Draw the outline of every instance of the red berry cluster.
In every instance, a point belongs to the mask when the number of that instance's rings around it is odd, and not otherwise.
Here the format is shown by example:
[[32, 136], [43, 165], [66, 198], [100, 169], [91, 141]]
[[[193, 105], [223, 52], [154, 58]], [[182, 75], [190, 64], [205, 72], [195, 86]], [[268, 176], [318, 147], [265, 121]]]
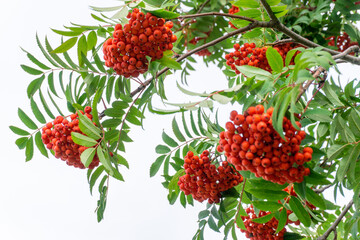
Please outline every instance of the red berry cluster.
[[[354, 45], [358, 45], [358, 43], [356, 42], [352, 42], [349, 36], [345, 31], [341, 36], [335, 37], [336, 36], [332, 36], [326, 39], [331, 41], [328, 42], [329, 47], [330, 46], [335, 46], [335, 39], [336, 41], [336, 46], [338, 50], [339, 51], [343, 52], [344, 51], [348, 48]], [[354, 55], [354, 53], [351, 53], [351, 55]]]
[[113, 38], [109, 38], [103, 45], [103, 50], [106, 67], [111, 67], [115, 70], [117, 74], [122, 75], [127, 78], [131, 76], [136, 77], [144, 73], [148, 70], [148, 61], [145, 56], [150, 56], [152, 60], [163, 58], [163, 51], [170, 50], [174, 47], [172, 43], [176, 41], [177, 37], [172, 33], [171, 29], [173, 26], [173, 22], [167, 22], [162, 18], [158, 18], [150, 13], [145, 14], [139, 11], [136, 7], [133, 11], [128, 13], [129, 23], [123, 26], [120, 24], [116, 24], [113, 35]]
[[[306, 132], [296, 130], [285, 116], [283, 122], [283, 129], [286, 140], [282, 139], [272, 126], [272, 118], [273, 108], [270, 108], [265, 112], [263, 105], [257, 105], [256, 107], [252, 106], [243, 114], [238, 114], [237, 111], [232, 111], [230, 115], [230, 121], [225, 124], [226, 131], [220, 133], [220, 140], [217, 149], [220, 153], [224, 151], [227, 161], [235, 166], [237, 170], [249, 170], [254, 173], [257, 177], [261, 177], [266, 180], [281, 184], [297, 182], [303, 182], [303, 177], [309, 175], [310, 169], [306, 168], [302, 165], [311, 160], [313, 150], [309, 147], [305, 147], [301, 152], [300, 147], [300, 143], [306, 137]], [[297, 126], [301, 127], [300, 123], [296, 122]]]
[[[201, 56], [210, 56], [212, 54], [208, 49], [204, 49], [202, 50], [197, 52], [194, 54]], [[196, 45], [199, 41], [208, 38], [206, 37], [194, 37], [193, 39], [188, 42], [191, 44]], [[206, 32], [207, 36], [209, 36], [210, 32]]]
[[[81, 146], [73, 142], [71, 132], [75, 132], [82, 133], [79, 127], [79, 123], [78, 114], [77, 113], [70, 115], [71, 123], [65, 118], [61, 116], [57, 116], [53, 122], [49, 122], [42, 130], [42, 140], [48, 149], [52, 149], [55, 153], [55, 157], [65, 161], [70, 166], [83, 169], [85, 168], [80, 159], [81, 153], [87, 149], [87, 147]], [[96, 154], [88, 168], [92, 169], [99, 165], [99, 160]], [[87, 106], [85, 109], [85, 116], [92, 120], [91, 107]], [[83, 115], [84, 112], [80, 111]]]
[[275, 233], [278, 226], [278, 220], [274, 217], [269, 221], [265, 223], [256, 223], [251, 220], [266, 216], [267, 215], [271, 213], [260, 210], [259, 214], [257, 217], [254, 211], [252, 204], [250, 207], [246, 209], [246, 214], [247, 212], [248, 216], [241, 216], [242, 219], [246, 228], [246, 230], [241, 229], [241, 232], [245, 233], [246, 237], [252, 240], [280, 240], [284, 239], [284, 233], [287, 231], [284, 227], [279, 233], [275, 234]]
[[[234, 46], [235, 51], [225, 55], [226, 63], [233, 70], [235, 70], [236, 74], [240, 74], [240, 71], [235, 67], [238, 66], [247, 65], [257, 67], [265, 70], [271, 72], [271, 68], [267, 60], [266, 55], [267, 47], [265, 46], [261, 48], [257, 47], [255, 43], [246, 43], [241, 47], [237, 42]], [[274, 49], [279, 52], [282, 57], [284, 62], [287, 54], [289, 51], [299, 46], [298, 44], [292, 43], [284, 43], [286, 44], [281, 44], [274, 46]], [[290, 64], [294, 64], [293, 60]]]
[[[229, 14], [234, 14], [238, 12], [239, 12], [239, 8], [236, 6], [232, 5], [232, 6], [229, 10]], [[231, 27], [232, 28], [237, 29], [230, 21], [229, 24]]]
[[210, 204], [219, 202], [221, 195], [220, 193], [229, 189], [239, 184], [243, 180], [241, 175], [226, 162], [222, 162], [222, 166], [216, 167], [215, 164], [210, 164], [209, 153], [206, 149], [200, 156], [200, 159], [198, 156], [194, 156], [193, 152], [189, 151], [185, 157], [184, 162], [185, 175], [181, 176], [179, 179], [178, 184], [181, 190], [187, 195], [191, 194], [195, 200], [201, 202], [207, 199]]

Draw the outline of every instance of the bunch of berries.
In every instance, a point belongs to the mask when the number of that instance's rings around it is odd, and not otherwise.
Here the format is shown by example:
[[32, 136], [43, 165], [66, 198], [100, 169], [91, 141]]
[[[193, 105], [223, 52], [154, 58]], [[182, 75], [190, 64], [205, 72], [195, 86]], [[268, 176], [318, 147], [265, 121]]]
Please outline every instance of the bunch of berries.
[[[81, 146], [73, 142], [71, 134], [73, 132], [75, 132], [83, 134], [80, 129], [79, 124], [78, 114], [77, 113], [70, 115], [71, 123], [65, 118], [61, 116], [57, 116], [53, 122], [49, 122], [42, 130], [42, 141], [48, 149], [52, 149], [55, 153], [55, 157], [60, 159], [64, 161], [70, 166], [83, 169], [85, 168], [80, 159], [81, 153], [87, 149], [87, 147]], [[96, 154], [93, 160], [90, 164], [88, 168], [92, 169], [99, 165], [99, 160]], [[85, 116], [92, 120], [91, 107], [87, 106], [85, 108]], [[84, 111], [80, 111], [83, 115]]]
[[[346, 50], [348, 48], [355, 45], [359, 45], [358, 44], [357, 42], [352, 42], [349, 36], [345, 31], [343, 34], [337, 37], [333, 36], [332, 36], [326, 39], [331, 41], [328, 42], [329, 47], [330, 46], [335, 46], [335, 39], [336, 41], [336, 46], [338, 51], [342, 52]], [[354, 55], [354, 53], [351, 53], [351, 55]]]
[[[234, 46], [235, 51], [225, 55], [226, 63], [233, 71], [234, 69], [236, 74], [240, 74], [240, 71], [235, 67], [238, 66], [247, 65], [257, 67], [267, 71], [271, 72], [271, 68], [267, 60], [266, 55], [267, 47], [265, 46], [260, 48], [256, 47], [256, 43], [246, 43], [241, 47], [237, 42]], [[285, 43], [274, 46], [274, 49], [279, 52], [282, 57], [285, 63], [286, 56], [289, 51], [300, 46], [300, 45], [293, 43]], [[294, 64], [293, 58], [290, 64]], [[295, 57], [297, 53], [293, 56]]]
[[[191, 44], [196, 45], [200, 40], [204, 40], [205, 39], [209, 36], [210, 32], [206, 32], [207, 37], [195, 37], [191, 40], [188, 42]], [[212, 54], [208, 49], [204, 49], [202, 50], [197, 52], [194, 54], [201, 56], [210, 56]]]
[[[261, 177], [266, 180], [281, 184], [297, 182], [303, 182], [303, 177], [310, 174], [309, 168], [306, 168], [302, 165], [312, 159], [312, 148], [306, 146], [301, 152], [300, 147], [301, 142], [306, 136], [306, 132], [296, 130], [289, 120], [285, 116], [283, 120], [283, 129], [286, 140], [282, 139], [272, 126], [272, 118], [273, 108], [270, 108], [265, 112], [263, 105], [257, 105], [256, 107], [252, 106], [242, 115], [237, 113], [237, 111], [232, 111], [230, 115], [230, 121], [226, 123], [226, 131], [220, 133], [220, 140], [217, 149], [220, 153], [224, 151], [227, 161], [235, 166], [237, 170], [248, 170], [255, 173], [256, 177]], [[296, 122], [297, 126], [300, 128], [301, 124]]]
[[[229, 10], [229, 14], [234, 14], [238, 12], [239, 12], [239, 8], [236, 6], [232, 5], [232, 6]], [[230, 21], [229, 24], [231, 27], [232, 28], [237, 29]]]
[[190, 150], [185, 157], [184, 162], [185, 175], [181, 176], [179, 179], [178, 184], [181, 190], [187, 195], [191, 194], [195, 200], [201, 202], [207, 199], [210, 204], [215, 203], [219, 203], [221, 195], [220, 193], [229, 189], [239, 184], [243, 179], [241, 175], [226, 162], [222, 162], [222, 166], [217, 167], [213, 164], [210, 164], [209, 153], [206, 149], [199, 157], [194, 155]]
[[267, 215], [271, 213], [260, 210], [259, 214], [257, 217], [254, 211], [252, 204], [250, 207], [246, 209], [246, 214], [247, 212], [248, 216], [241, 216], [242, 219], [246, 228], [246, 230], [241, 229], [241, 232], [245, 233], [246, 237], [252, 240], [261, 240], [265, 239], [270, 240], [281, 240], [284, 238], [284, 234], [287, 230], [284, 228], [278, 233], [275, 234], [276, 230], [278, 226], [278, 220], [274, 217], [269, 221], [265, 223], [257, 223], [251, 220], [266, 216]]
[[118, 75], [122, 75], [127, 78], [131, 76], [136, 77], [144, 73], [148, 70], [148, 61], [146, 57], [147, 56], [151, 57], [151, 60], [159, 59], [163, 57], [163, 51], [170, 50], [174, 47], [172, 43], [176, 41], [177, 37], [172, 33], [171, 29], [173, 26], [173, 22], [167, 22], [162, 18], [158, 18], [150, 13], [145, 14], [139, 11], [136, 7], [133, 12], [129, 12], [127, 18], [130, 18], [129, 23], [123, 26], [120, 24], [116, 24], [113, 35], [113, 38], [110, 38], [104, 43], [103, 48], [104, 57], [106, 66], [114, 69]]

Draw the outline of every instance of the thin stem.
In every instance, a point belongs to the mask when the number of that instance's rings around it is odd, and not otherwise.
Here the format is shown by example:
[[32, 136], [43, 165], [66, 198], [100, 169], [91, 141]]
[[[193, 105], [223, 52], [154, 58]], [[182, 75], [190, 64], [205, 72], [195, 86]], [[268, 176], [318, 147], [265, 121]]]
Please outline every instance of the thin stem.
[[257, 22], [257, 20], [247, 17], [230, 14], [226, 13], [214, 12], [208, 12], [206, 13], [200, 13], [188, 15], [179, 16], [178, 19], [180, 20], [190, 18], [194, 18], [206, 16], [221, 16], [233, 18], [239, 19], [251, 22]]
[[243, 187], [240, 195], [240, 198], [237, 210], [235, 217], [235, 222], [238, 217], [238, 213], [239, 214], [242, 201], [244, 191], [246, 182], [246, 178], [245, 178], [243, 183]]
[[327, 185], [321, 188], [317, 189], [313, 189], [314, 192], [316, 193], [320, 193], [324, 192], [324, 191], [332, 186], [332, 184], [328, 184], [330, 185]]
[[319, 240], [326, 240], [330, 234], [332, 232], [336, 233], [336, 228], [341, 221], [342, 219], [351, 208], [353, 204], [353, 198], [346, 206], [339, 216], [334, 222], [323, 235], [316, 239]]
[[204, 8], [210, 1], [211, 0], [208, 0], [202, 4], [197, 12], [197, 13], [201, 13], [201, 12]]
[[279, 21], [272, 10], [271, 9], [270, 5], [268, 4], [266, 0], [260, 0], [260, 1], [264, 7], [271, 20], [277, 23], [279, 23]]
[[[268, 22], [262, 22], [256, 21], [251, 23], [247, 26], [242, 28], [240, 28], [221, 37], [205, 44], [194, 49], [182, 55], [178, 58], [177, 57], [176, 61], [179, 62], [188, 57], [199, 51], [200, 51], [214, 45], [235, 35], [248, 31], [257, 27], [272, 27], [273, 24]], [[152, 81], [160, 76], [169, 70], [170, 68], [166, 67], [161, 70], [153, 77], [147, 80], [140, 86], [132, 92], [131, 92], [130, 96], [134, 96], [142, 90], [146, 88]]]

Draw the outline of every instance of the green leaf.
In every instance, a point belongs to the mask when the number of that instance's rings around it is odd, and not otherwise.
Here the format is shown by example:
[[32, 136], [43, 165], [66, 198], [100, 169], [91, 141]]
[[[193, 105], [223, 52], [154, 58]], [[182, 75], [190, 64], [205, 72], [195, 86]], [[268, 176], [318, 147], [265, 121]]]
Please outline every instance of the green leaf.
[[210, 211], [208, 210], [202, 210], [204, 211], [200, 211], [198, 215], [198, 219], [202, 219], [208, 217], [210, 215]]
[[21, 48], [26, 54], [27, 52], [27, 57], [35, 64], [39, 67], [45, 70], [49, 70], [52, 69], [48, 67], [44, 64], [38, 60], [31, 54], [25, 50]]
[[166, 156], [167, 155], [162, 155], [158, 157], [155, 162], [151, 165], [150, 170], [150, 177], [151, 177], [155, 176], [163, 162]]
[[24, 149], [26, 146], [28, 139], [28, 137], [20, 137], [22, 138], [18, 138], [15, 142], [15, 143], [18, 147], [20, 149]]
[[159, 10], [148, 11], [151, 13], [156, 16], [160, 18], [168, 19], [172, 19], [176, 18], [180, 16], [180, 14], [168, 11], [161, 9], [157, 9]]
[[45, 147], [43, 142], [42, 141], [41, 135], [40, 131], [35, 134], [35, 143], [41, 154], [48, 158], [48, 153]]
[[268, 214], [262, 217], [252, 219], [251, 221], [257, 223], [265, 223], [269, 221], [273, 218], [275, 214], [273, 213], [269, 214]]
[[333, 119], [330, 117], [331, 113], [331, 112], [325, 109], [318, 108], [318, 109], [307, 110], [302, 116], [302, 117], [306, 117], [305, 116], [313, 120], [323, 122], [331, 122]]
[[101, 131], [100, 129], [96, 127], [90, 119], [82, 114], [82, 113], [78, 111], [79, 121], [79, 126], [81, 131], [89, 137], [95, 140], [97, 140], [101, 138], [101, 134], [100, 136]]
[[31, 108], [37, 120], [41, 123], [45, 124], [46, 122], [46, 121], [43, 115], [40, 111], [36, 103], [33, 99], [32, 97], [31, 99]]
[[336, 93], [331, 87], [328, 81], [326, 81], [324, 86], [323, 89], [326, 96], [330, 101], [332, 103], [336, 106], [344, 106], [342, 102], [339, 99]]
[[286, 192], [282, 191], [276, 191], [268, 189], [262, 189], [258, 188], [254, 189], [255, 188], [251, 189], [245, 190], [250, 193], [254, 196], [261, 199], [276, 200], [280, 200], [285, 198], [289, 195]]
[[262, 201], [256, 200], [252, 202], [255, 207], [261, 210], [265, 211], [269, 211], [273, 212], [278, 210], [278, 209], [282, 207], [282, 204], [277, 203], [279, 202], [267, 201]]
[[247, 65], [242, 65], [244, 66], [236, 66], [239, 71], [249, 78], [254, 77], [258, 80], [271, 80], [273, 81], [274, 79], [271, 73], [269, 73], [269, 72], [259, 68]]
[[72, 38], [71, 38], [64, 42], [58, 47], [51, 52], [52, 53], [62, 53], [68, 51], [70, 49], [76, 44], [78, 37], [74, 37]]
[[50, 110], [45, 100], [41, 91], [41, 89], [39, 89], [39, 97], [44, 108], [46, 112], [51, 119], [54, 119], [55, 117]]
[[31, 120], [21, 108], [18, 108], [18, 115], [22, 122], [29, 128], [33, 130], [36, 130], [37, 129], [37, 125]]
[[280, 213], [280, 217], [278, 222], [278, 226], [276, 232], [274, 233], [277, 233], [281, 231], [285, 226], [287, 222], [288, 216], [287, 217], [287, 212], [285, 208], [283, 208]]
[[138, 126], [141, 126], [141, 122], [136, 116], [129, 114], [126, 116], [126, 120], [131, 123]]
[[246, 228], [240, 214], [237, 214], [236, 219], [236, 223], [237, 227], [239, 227], [241, 229], [246, 230]]
[[172, 147], [177, 147], [178, 145], [178, 143], [166, 134], [165, 131], [163, 131], [162, 136], [163, 141], [169, 146]]
[[349, 121], [349, 126], [351, 126], [351, 129], [356, 136], [360, 136], [360, 117], [356, 110], [352, 109], [348, 119]]
[[274, 72], [280, 73], [282, 69], [284, 66], [283, 59], [279, 52], [274, 49], [275, 48], [269, 47], [266, 51], [266, 57], [271, 68]]
[[174, 175], [170, 181], [168, 186], [169, 192], [171, 192], [177, 189], [178, 187], [178, 183], [180, 176], [184, 175], [185, 170], [183, 169], [181, 169], [177, 171]]
[[109, 157], [108, 153], [105, 158], [103, 147], [99, 146], [97, 148], [97, 155], [101, 163], [109, 173], [112, 177], [114, 175], [110, 160], [108, 157]]
[[308, 214], [301, 202], [296, 197], [292, 196], [291, 197], [289, 201], [289, 204], [292, 210], [303, 225], [307, 227], [310, 227], [311, 223], [311, 219], [309, 213]]
[[176, 121], [176, 120], [174, 116], [172, 123], [172, 129], [177, 139], [182, 142], [185, 142], [186, 140], [183, 135], [180, 131], [180, 130]]
[[82, 34], [83, 30], [80, 29], [76, 31], [65, 31], [53, 29], [50, 29], [54, 32], [60, 35], [65, 36], [80, 36], [78, 35]]
[[212, 97], [213, 99], [221, 104], [227, 104], [233, 100], [233, 98], [227, 97], [220, 94], [214, 94]]
[[168, 57], [164, 57], [166, 56], [162, 57], [161, 59], [157, 60], [159, 62], [164, 66], [170, 68], [170, 69], [181, 70], [182, 68], [180, 64], [181, 63], [179, 63], [173, 59]]
[[[340, 163], [339, 167], [337, 171], [336, 176], [339, 182], [340, 182], [344, 179], [346, 174], [347, 174], [349, 167], [352, 161], [357, 161], [358, 157], [360, 153], [360, 143], [359, 143], [355, 145], [350, 149], [350, 153], [344, 157]], [[355, 169], [351, 169], [351, 171], [355, 171]]]
[[26, 161], [30, 161], [33, 157], [34, 150], [33, 141], [33, 136], [31, 136], [27, 142], [26, 145], [25, 153], [26, 159]]
[[46, 58], [53, 66], [58, 67], [60, 66], [51, 58], [42, 45], [39, 39], [37, 33], [36, 35], [36, 40], [39, 47], [43, 54]]
[[93, 160], [94, 157], [96, 152], [96, 148], [89, 148], [87, 149], [81, 153], [80, 158], [81, 161], [86, 168], [89, 167], [89, 166]]
[[345, 144], [343, 145], [333, 144], [335, 145], [333, 145], [327, 150], [327, 154], [328, 160], [329, 162], [335, 159], [336, 159], [336, 157], [342, 153], [342, 152], [349, 146]]
[[294, 49], [293, 49], [289, 51], [286, 56], [285, 61], [285, 65], [288, 66], [289, 66], [290, 63], [293, 58], [293, 57], [298, 50]]
[[89, 183], [90, 191], [90, 192], [92, 196], [92, 191], [94, 184], [95, 186], [96, 181], [104, 170], [105, 169], [103, 165], [102, 165], [98, 167], [97, 168], [91, 176]]
[[213, 217], [211, 215], [208, 219], [208, 224], [211, 229], [217, 232], [220, 232], [218, 226], [217, 228], [217, 224], [215, 222]]
[[25, 65], [20, 65], [23, 70], [28, 73], [32, 75], [38, 75], [43, 74], [43, 72], [39, 70], [33, 68]]
[[16, 134], [22, 136], [26, 136], [30, 135], [30, 133], [24, 130], [14, 126], [9, 126], [10, 130]]
[[92, 31], [88, 34], [87, 39], [87, 43], [88, 51], [89, 51], [96, 47], [97, 40], [97, 36], [95, 31]]
[[284, 235], [284, 240], [297, 240], [304, 239], [304, 236], [302, 236], [296, 233], [289, 232], [285, 232]]
[[36, 92], [36, 91], [40, 89], [42, 83], [45, 78], [45, 75], [43, 75], [38, 78], [34, 80], [28, 85], [27, 92], [28, 98], [31, 98]]
[[238, 7], [251, 8], [258, 8], [260, 6], [258, 2], [254, 0], [238, 0], [234, 2], [233, 5]]
[[326, 209], [326, 205], [324, 199], [313, 191], [313, 190], [308, 187], [306, 187], [306, 199], [311, 203], [317, 207], [324, 210]]
[[161, 154], [165, 154], [169, 152], [170, 152], [170, 148], [166, 147], [168, 146], [162, 145], [157, 145], [155, 149], [156, 151], [156, 153]]
[[82, 146], [89, 147], [91, 147], [97, 144], [98, 142], [95, 140], [80, 133], [75, 132], [71, 132], [71, 134], [73, 142]]

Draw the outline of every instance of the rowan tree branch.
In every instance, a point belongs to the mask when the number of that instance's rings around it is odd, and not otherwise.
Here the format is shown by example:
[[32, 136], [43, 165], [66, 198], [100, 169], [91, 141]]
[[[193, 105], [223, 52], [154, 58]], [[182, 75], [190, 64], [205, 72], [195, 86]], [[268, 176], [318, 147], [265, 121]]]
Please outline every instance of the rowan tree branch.
[[317, 189], [313, 189], [314, 192], [316, 193], [320, 193], [324, 192], [324, 191], [332, 186], [332, 184], [328, 185], [327, 185], [321, 188]]
[[210, 1], [211, 0], [208, 0], [202, 4], [197, 12], [197, 13], [201, 13], [201, 12], [204, 8]]
[[277, 22], [275, 23], [280, 23], [278, 19], [275, 15], [273, 11], [272, 11], [270, 6], [267, 2], [266, 0], [260, 0], [261, 4], [264, 6], [265, 10], [272, 21]]
[[188, 15], [179, 16], [178, 19], [181, 20], [189, 18], [194, 18], [206, 16], [220, 16], [234, 18], [243, 20], [251, 22], [256, 22], [257, 20], [250, 18], [242, 16], [235, 15], [226, 13], [214, 12], [208, 12], [204, 13], [200, 13]]
[[[272, 27], [273, 23], [268, 22], [264, 22], [256, 21], [251, 23], [247, 26], [242, 28], [240, 28], [221, 37], [196, 48], [182, 55], [178, 58], [176, 59], [177, 63], [197, 52], [207, 48], [211, 46], [215, 45], [220, 42], [233, 36], [250, 30], [257, 27]], [[131, 92], [130, 96], [132, 97], [145, 88], [155, 79], [157, 78], [169, 70], [170, 68], [166, 67], [161, 70], [153, 77], [147, 80], [141, 85], [138, 88]]]
[[353, 200], [351, 200], [346, 206], [339, 216], [323, 235], [316, 239], [319, 240], [326, 240], [330, 234], [332, 232], [336, 233], [336, 228], [341, 221], [342, 219], [351, 208], [353, 204]]
[[[314, 48], [317, 47], [323, 47], [323, 50], [330, 53], [332, 55], [336, 55], [340, 54], [340, 52], [324, 47], [313, 42], [309, 40], [294, 32], [288, 28], [277, 19], [274, 13], [269, 5], [266, 1], [267, 0], [260, 0], [270, 18], [274, 23], [273, 28], [281, 32], [282, 32], [297, 42], [302, 44], [305, 46]], [[351, 56], [345, 54], [342, 58], [347, 61], [357, 65], [360, 65], [360, 58]]]

